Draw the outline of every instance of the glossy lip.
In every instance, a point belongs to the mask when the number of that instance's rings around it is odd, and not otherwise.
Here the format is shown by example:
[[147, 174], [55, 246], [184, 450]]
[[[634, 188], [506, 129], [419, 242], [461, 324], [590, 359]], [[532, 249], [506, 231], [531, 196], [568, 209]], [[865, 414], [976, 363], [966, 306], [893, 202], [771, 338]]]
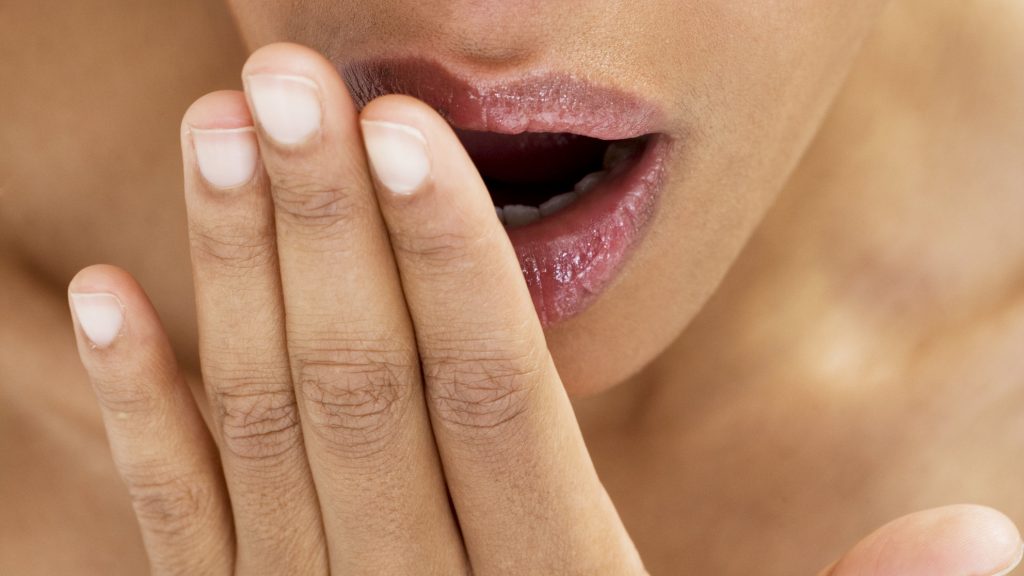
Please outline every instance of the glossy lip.
[[666, 160], [673, 140], [658, 131], [661, 113], [655, 105], [614, 88], [596, 86], [561, 73], [538, 73], [511, 80], [460, 77], [438, 63], [417, 58], [391, 58], [356, 62], [343, 68], [343, 75], [359, 109], [378, 96], [395, 93], [411, 95], [433, 107], [456, 128], [514, 134], [525, 132], [568, 132], [606, 140], [622, 140], [648, 135], [649, 139], [643, 149], [612, 172], [600, 184], [563, 210], [523, 227], [507, 230], [541, 321], [547, 327], [581, 312], [614, 280], [650, 222], [663, 183]]
[[606, 140], [628, 139], [656, 131], [660, 112], [652, 104], [613, 88], [592, 85], [562, 73], [537, 73], [513, 80], [461, 77], [435, 62], [414, 58], [399, 58], [356, 62], [344, 67], [343, 75], [359, 109], [373, 99], [386, 94], [399, 93], [416, 97], [434, 108], [453, 125], [462, 129], [514, 134], [525, 132], [568, 132]]

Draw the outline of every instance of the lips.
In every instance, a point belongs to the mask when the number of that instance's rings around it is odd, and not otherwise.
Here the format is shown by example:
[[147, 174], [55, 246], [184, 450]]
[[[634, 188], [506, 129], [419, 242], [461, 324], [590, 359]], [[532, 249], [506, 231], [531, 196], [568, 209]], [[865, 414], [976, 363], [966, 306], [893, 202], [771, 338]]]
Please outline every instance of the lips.
[[436, 109], [452, 125], [484, 179], [518, 257], [538, 315], [546, 327], [579, 314], [612, 283], [650, 223], [661, 190], [671, 139], [656, 131], [660, 114], [655, 105], [612, 88], [592, 85], [562, 74], [533, 75], [511, 81], [459, 77], [433, 61], [406, 58], [356, 62], [342, 71], [359, 108], [378, 96], [393, 93], [412, 95]]

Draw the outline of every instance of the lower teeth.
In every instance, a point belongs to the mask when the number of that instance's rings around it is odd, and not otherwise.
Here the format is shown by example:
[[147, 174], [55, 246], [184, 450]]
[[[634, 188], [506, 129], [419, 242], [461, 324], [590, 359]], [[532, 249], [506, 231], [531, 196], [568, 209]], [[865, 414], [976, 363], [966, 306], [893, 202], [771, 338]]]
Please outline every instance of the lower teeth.
[[586, 175], [575, 185], [574, 190], [551, 197], [539, 206], [515, 205], [508, 205], [501, 207], [495, 207], [498, 218], [507, 228], [514, 228], [527, 225], [536, 221], [543, 217], [548, 217], [560, 211], [574, 202], [582, 195], [590, 191], [608, 174], [603, 170]]
[[549, 216], [555, 213], [569, 205], [579, 197], [581, 192], [573, 191], [554, 196], [540, 205], [539, 210], [541, 216]]
[[559, 194], [550, 198], [538, 207], [522, 205], [507, 205], [503, 207], [495, 207], [499, 220], [509, 228], [513, 228], [526, 225], [536, 221], [543, 217], [551, 216], [573, 203], [583, 193], [575, 191]]
[[601, 171], [597, 172], [591, 173], [583, 177], [574, 187], [574, 191], [580, 193], [584, 193], [590, 190], [607, 175], [607, 171]]
[[509, 228], [514, 228], [527, 225], [536, 221], [543, 217], [547, 217], [560, 211], [574, 202], [582, 195], [593, 189], [607, 176], [609, 172], [634, 154], [642, 143], [639, 138], [611, 143], [608, 147], [603, 158], [603, 169], [586, 175], [575, 185], [572, 191], [556, 195], [548, 199], [538, 207], [523, 205], [507, 205], [502, 207], [496, 206], [496, 212], [500, 221]]
[[526, 225], [540, 219], [541, 215], [539, 208], [537, 207], [521, 205], [508, 205], [501, 208], [501, 214], [503, 215], [505, 224], [509, 227], [513, 228]]

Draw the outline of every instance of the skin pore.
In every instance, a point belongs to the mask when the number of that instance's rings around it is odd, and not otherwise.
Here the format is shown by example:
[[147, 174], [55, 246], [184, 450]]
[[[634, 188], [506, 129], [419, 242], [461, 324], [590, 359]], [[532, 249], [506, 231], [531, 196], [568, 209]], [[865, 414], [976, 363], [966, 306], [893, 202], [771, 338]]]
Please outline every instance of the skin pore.
[[[596, 61], [595, 78], [649, 89], [684, 109], [671, 128], [693, 141], [689, 166], [681, 166], [648, 238], [620, 282], [583, 316], [548, 332], [549, 343], [569, 390], [583, 396], [625, 381], [605, 394], [577, 400], [577, 413], [599, 472], [651, 571], [685, 562], [693, 571], [791, 573], [817, 569], [874, 526], [910, 510], [961, 501], [990, 504], [1018, 519], [1023, 512], [1009, 455], [1020, 450], [1020, 346], [1024, 333], [1020, 293], [1023, 235], [1019, 230], [1023, 85], [1013, 71], [1024, 51], [1018, 36], [1021, 11], [1013, 2], [955, 3], [896, 2], [886, 9], [820, 131], [818, 125], [875, 15], [868, 3], [803, 2], [790, 8], [793, 19], [767, 17], [778, 7], [754, 4], [735, 14], [702, 12], [683, 26], [676, 59], [652, 57], [660, 48], [619, 38], [596, 58], [591, 45], [551, 52]], [[154, 298], [185, 366], [196, 369], [190, 280], [175, 135], [179, 116], [193, 98], [213, 88], [234, 85], [246, 51], [232, 35], [226, 14], [202, 1], [101, 17], [93, 6], [15, 15], [53, 41], [6, 65], [30, 84], [11, 95], [0, 148], [16, 151], [0, 160], [0, 241], [4, 242], [1, 340], [3, 461], [21, 462], [20, 473], [0, 479], [0, 495], [31, 528], [2, 525], [0, 541], [15, 537], [42, 553], [40, 533], [66, 534], [68, 555], [100, 568], [142, 563], [129, 509], [109, 487], [116, 484], [91, 398], [73, 350], [61, 291], [76, 270], [97, 261], [116, 262], [136, 275]], [[349, 30], [304, 38], [298, 25], [319, 13], [309, 1], [289, 15], [254, 12], [242, 25], [252, 45], [285, 38], [340, 52], [373, 38], [430, 39], [405, 21], [401, 37], [375, 27], [398, 8], [380, 2]], [[501, 52], [502, 45], [533, 45], [526, 28], [493, 45], [470, 45], [481, 61], [526, 62], [531, 54]], [[85, 527], [101, 530], [116, 555], [74, 542]], [[16, 509], [45, 486], [52, 503], [32, 511]], [[721, 40], [726, 21], [750, 36]], [[95, 30], [109, 30], [109, 41], [93, 44]], [[24, 35], [5, 34], [0, 42], [24, 42]], [[343, 16], [323, 14], [325, 21], [348, 22]], [[670, 7], [650, 3], [652, 15]]]

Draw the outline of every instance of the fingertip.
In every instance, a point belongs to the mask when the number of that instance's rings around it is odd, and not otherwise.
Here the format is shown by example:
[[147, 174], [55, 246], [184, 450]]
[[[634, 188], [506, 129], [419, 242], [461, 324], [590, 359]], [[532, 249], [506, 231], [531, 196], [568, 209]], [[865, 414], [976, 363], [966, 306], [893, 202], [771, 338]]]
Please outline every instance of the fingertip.
[[1020, 563], [1024, 544], [1018, 529], [1014, 522], [1005, 513], [990, 507], [971, 504], [961, 504], [946, 507], [944, 513], [957, 520], [951, 522], [949, 536], [951, 540], [962, 542], [965, 549], [973, 550], [979, 566], [987, 566], [987, 574], [999, 575], [1006, 574]]
[[127, 272], [121, 268], [108, 264], [95, 264], [82, 269], [73, 277], [68, 286], [68, 292], [93, 291], [115, 289], [134, 282], [134, 278]]
[[118, 268], [106, 265], [95, 265], [82, 270], [69, 283], [68, 296], [72, 317], [80, 335], [84, 337], [90, 349], [105, 349], [111, 347], [124, 331], [125, 305], [119, 294], [126, 292], [124, 272]]
[[[373, 140], [381, 140], [379, 133], [388, 132], [398, 135], [402, 133], [416, 134], [423, 141], [424, 155], [428, 160], [429, 176], [421, 178], [424, 183], [429, 182], [434, 185], [425, 188], [432, 188], [462, 196], [461, 200], [467, 200], [475, 196], [474, 207], [482, 213], [493, 214], [493, 206], [483, 181], [472, 160], [448, 122], [436, 111], [424, 102], [407, 95], [392, 94], [379, 97], [367, 104], [360, 114], [360, 120], [369, 158], [377, 176], [382, 176], [381, 168], [385, 161], [394, 165], [395, 169], [388, 172], [409, 171], [408, 152], [413, 146], [378, 146]], [[445, 204], [450, 211], [453, 207], [467, 207], [465, 202], [447, 198]], [[398, 189], [398, 197], [409, 195], [412, 191]], [[391, 127], [389, 131], [366, 129], [369, 127]], [[416, 139], [404, 138], [410, 143]], [[394, 142], [398, 138], [387, 138]]]
[[[221, 191], [235, 189], [251, 182], [258, 172], [259, 156], [252, 116], [243, 91], [220, 91], [208, 94], [197, 100], [187, 111], [182, 120], [181, 139], [186, 181], [186, 192], [192, 190], [211, 189]], [[198, 172], [206, 186], [202, 185], [192, 175]]]
[[280, 42], [263, 46], [252, 53], [244, 65], [242, 71], [242, 80], [258, 122], [261, 121], [258, 103], [254, 97], [251, 78], [270, 78], [299, 80], [308, 82], [315, 86], [316, 99], [321, 100], [323, 120], [329, 125], [334, 122], [350, 122], [355, 116], [356, 109], [355, 104], [343, 81], [335, 64], [322, 54], [308, 47], [288, 42]]
[[392, 122], [411, 126], [425, 133], [447, 132], [451, 133], [450, 125], [442, 118], [440, 114], [426, 103], [411, 96], [400, 94], [388, 94], [377, 98], [368, 103], [363, 109], [360, 115], [362, 121]]
[[211, 130], [228, 130], [245, 128], [254, 126], [252, 116], [243, 92], [235, 90], [223, 90], [206, 94], [195, 101], [187, 110], [183, 117], [182, 124], [183, 133], [187, 133], [190, 129]]
[[430, 149], [436, 154], [437, 169], [443, 173], [455, 170], [461, 172], [454, 177], [479, 177], [475, 167], [451, 126], [437, 111], [424, 102], [413, 97], [399, 94], [391, 94], [376, 98], [365, 106], [360, 115], [360, 123], [390, 123], [406, 126], [424, 135]]
[[154, 310], [148, 298], [139, 284], [127, 271], [113, 265], [100, 264], [87, 267], [78, 272], [68, 285], [68, 299], [73, 319], [83, 343], [82, 351], [114, 349], [127, 335], [144, 340], [164, 337]]
[[313, 49], [299, 44], [288, 42], [277, 42], [262, 46], [251, 53], [242, 69], [243, 80], [253, 74], [295, 74], [318, 77], [325, 72], [325, 67], [329, 67], [331, 72], [336, 72], [332, 64], [321, 54]]
[[852, 548], [827, 574], [838, 576], [861, 574], [867, 565], [875, 576], [903, 576], [926, 575], [931, 576], [972, 574], [998, 576], [1007, 574], [1020, 562], [1022, 551], [1021, 537], [1015, 524], [1005, 514], [988, 507], [969, 504], [960, 504], [922, 511], [899, 518], [881, 527]]

